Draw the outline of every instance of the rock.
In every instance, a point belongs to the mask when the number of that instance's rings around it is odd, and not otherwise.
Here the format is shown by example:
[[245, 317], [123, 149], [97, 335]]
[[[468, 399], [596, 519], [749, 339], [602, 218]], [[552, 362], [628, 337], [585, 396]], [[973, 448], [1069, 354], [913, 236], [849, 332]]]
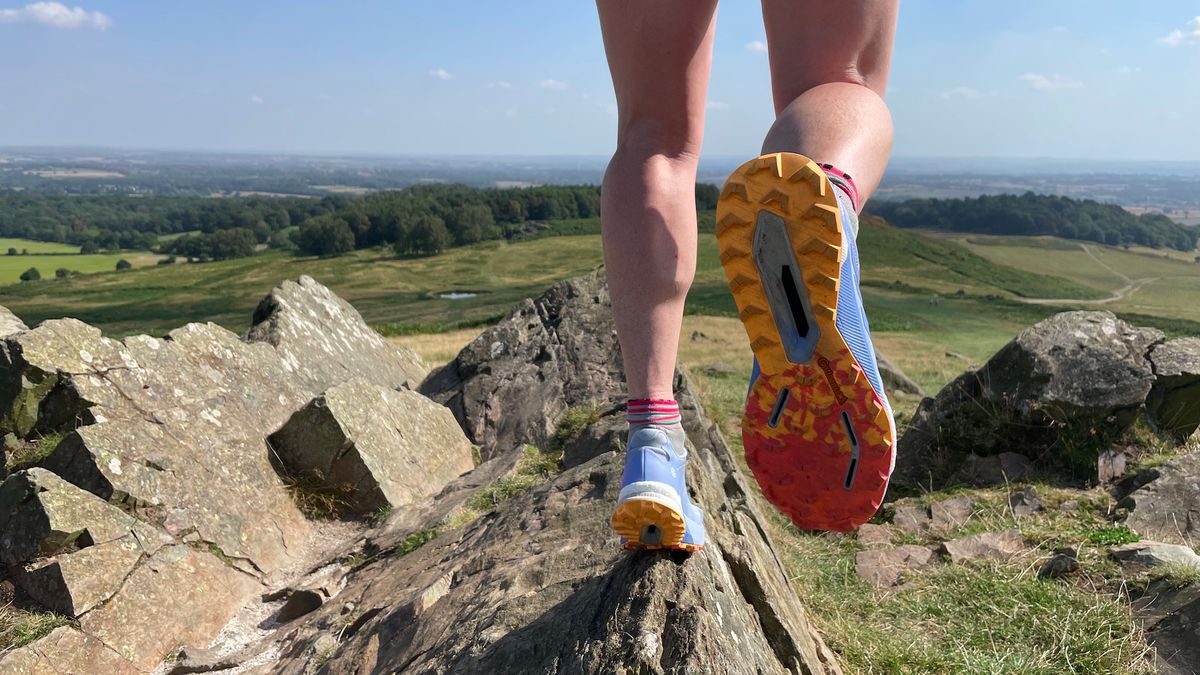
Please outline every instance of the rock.
[[1154, 367], [1155, 381], [1146, 402], [1147, 416], [1155, 428], [1174, 437], [1179, 441], [1187, 440], [1200, 426], [1200, 337], [1186, 337], [1159, 344], [1150, 351], [1149, 358]]
[[857, 541], [864, 547], [869, 549], [888, 546], [892, 543], [890, 533], [887, 526], [869, 523], [860, 526], [857, 532]]
[[693, 331], [689, 339], [693, 342], [705, 341], [711, 339], [706, 334], [700, 331]]
[[563, 454], [562, 465], [565, 469], [583, 464], [602, 454], [613, 451], [623, 451], [628, 427], [624, 412], [624, 406], [613, 406], [602, 412], [598, 420], [563, 441], [562, 446]]
[[1066, 500], [1059, 505], [1059, 510], [1063, 512], [1073, 512], [1078, 511], [1079, 507], [1079, 502], [1076, 500]]
[[268, 438], [274, 458], [289, 475], [315, 475], [328, 486], [344, 488], [351, 513], [372, 514], [385, 507], [402, 507], [437, 493], [447, 484], [473, 468], [472, 448], [450, 411], [411, 390], [393, 390], [358, 378], [332, 387], [291, 416], [282, 427]]
[[1099, 453], [1097, 461], [1097, 478], [1100, 483], [1109, 483], [1118, 479], [1124, 475], [1126, 471], [1127, 461], [1124, 451], [1113, 449], [1108, 449]]
[[1194, 584], [1181, 588], [1167, 581], [1161, 581], [1151, 584], [1145, 593], [1133, 601], [1133, 608], [1144, 629], [1147, 640], [1155, 649], [1156, 655], [1155, 664], [1156, 672], [1168, 675], [1195, 675], [1197, 666], [1200, 662], [1200, 585]]
[[15, 333], [28, 330], [28, 326], [7, 308], [0, 306], [0, 338], [6, 337]]
[[1200, 540], [1200, 452], [1194, 452], [1149, 470], [1148, 475], [1138, 480], [1145, 483], [1128, 494], [1117, 504], [1129, 512], [1123, 524], [1145, 537], [1166, 542], [1188, 544]]
[[919, 534], [928, 529], [931, 519], [927, 508], [915, 504], [898, 502], [894, 507], [892, 521], [894, 525], [904, 532], [911, 534]]
[[973, 498], [966, 496], [961, 496], [933, 503], [930, 507], [931, 519], [931, 525], [934, 530], [941, 532], [949, 532], [960, 528], [966, 524], [975, 511], [976, 503]]
[[267, 574], [290, 562], [288, 549], [303, 539], [309, 529], [270, 465], [264, 438], [310, 397], [288, 373], [278, 355], [269, 345], [244, 343], [232, 333], [212, 324], [191, 324], [158, 339], [138, 335], [118, 342], [101, 336], [97, 329], [69, 319], [46, 321], [36, 328], [6, 339], [11, 353], [20, 356], [13, 366], [23, 377], [58, 382], [37, 406], [39, 425], [74, 428], [41, 465], [73, 483], [104, 499], [124, 505], [177, 537], [192, 531], [231, 558], [241, 558]]
[[68, 551], [130, 538], [149, 554], [158, 550], [169, 538], [101, 499], [70, 484], [45, 469], [33, 468], [13, 474], [0, 485], [0, 514], [6, 515], [0, 522], [0, 561], [8, 565], [19, 565]]
[[926, 395], [923, 389], [881, 353], [876, 351], [879, 370], [886, 390], [890, 392], [897, 392], [924, 397]]
[[213, 650], [184, 646], [177, 651], [172, 663], [167, 671], [167, 675], [186, 675], [194, 673], [210, 672], [230, 669], [240, 665], [237, 660], [228, 656], [222, 656]]
[[739, 372], [735, 367], [722, 363], [716, 363], [703, 366], [700, 371], [705, 375], [711, 377], [715, 377], [735, 375]]
[[291, 373], [295, 373], [309, 392], [320, 393], [332, 386], [354, 378], [360, 378], [387, 388], [415, 388], [428, 371], [428, 366], [413, 352], [390, 343], [369, 326], [352, 306], [305, 274], [295, 281], [284, 281], [258, 304], [246, 337], [250, 342], [264, 342], [274, 346]]
[[1111, 557], [1120, 562], [1151, 566], [1166, 564], [1176, 564], [1189, 566], [1200, 570], [1200, 557], [1188, 546], [1143, 540], [1110, 548], [1109, 553]]
[[118, 653], [101, 642], [72, 627], [62, 626], [30, 644], [0, 656], [0, 665], [6, 675], [82, 675], [101, 672], [105, 675], [140, 675], [141, 671]]
[[1018, 531], [1011, 530], [1001, 532], [983, 533], [945, 542], [943, 546], [952, 562], [959, 564], [980, 560], [1009, 560], [1024, 550], [1026, 546], [1024, 538]]
[[982, 457], [975, 455], [968, 455], [961, 466], [948, 482], [953, 484], [960, 483], [975, 487], [993, 487], [1023, 480], [1034, 471], [1033, 463], [1025, 455], [1009, 452], [1002, 452], [997, 455]]
[[1014, 516], [1021, 517], [1029, 516], [1038, 511], [1042, 510], [1042, 502], [1035, 487], [1031, 486], [1026, 486], [1012, 491], [1009, 496], [1008, 502]]
[[1032, 458], [1044, 458], [1047, 467], [1078, 475], [1095, 466], [1096, 453], [1112, 444], [1135, 420], [1156, 378], [1146, 354], [1164, 337], [1159, 330], [1131, 326], [1107, 311], [1062, 312], [1025, 330], [976, 372], [967, 372], [949, 384], [934, 398], [923, 401], [898, 446], [895, 480], [901, 484], [940, 488], [961, 468], [966, 456], [1018, 452]]
[[1049, 578], [1059, 578], [1076, 572], [1080, 568], [1077, 551], [1072, 548], [1056, 549], [1054, 553], [1039, 569], [1037, 576], [1042, 579]]
[[181, 545], [165, 547], [133, 571], [120, 591], [108, 603], [87, 613], [80, 620], [80, 628], [131, 659], [142, 670], [152, 670], [169, 651], [181, 644], [205, 644], [215, 636], [239, 607], [253, 595], [259, 584], [255, 578], [226, 564], [215, 555]]
[[469, 343], [451, 363], [431, 373], [421, 385], [420, 392], [449, 407], [472, 442], [479, 446], [484, 461], [526, 444], [548, 448], [557, 421], [568, 408], [601, 403], [610, 397], [600, 394], [622, 388], [622, 394], [611, 396], [612, 400], [624, 400], [620, 353], [614, 335], [608, 292], [602, 271], [558, 283], [536, 299], [522, 301], [500, 322]]
[[[619, 491], [624, 457], [616, 452], [603, 453], [497, 505], [494, 511], [457, 530], [447, 531], [405, 556], [376, 539], [375, 561], [351, 574], [338, 603], [327, 603], [275, 634], [279, 673], [302, 673], [318, 655], [326, 672], [730, 672], [840, 672], [835, 660], [808, 622], [771, 543], [770, 526], [717, 429], [705, 417], [686, 380], [678, 378], [676, 390], [689, 440], [689, 487], [695, 501], [706, 510], [707, 548], [693, 555], [622, 551], [607, 522]], [[567, 408], [593, 401], [603, 410], [621, 406], [624, 397], [606, 292], [594, 276], [560, 284], [537, 300], [522, 303], [509, 319], [467, 347], [447, 372], [433, 374], [422, 387], [439, 393], [491, 456], [508, 457], [521, 443], [547, 439]], [[482, 408], [485, 392], [499, 392], [496, 400], [516, 402], [519, 423]], [[399, 514], [386, 527], [405, 520], [420, 531], [440, 522]], [[348, 603], [354, 607], [349, 624], [340, 609]], [[467, 474], [448, 495], [462, 495]], [[331, 640], [329, 626], [339, 626], [341, 641]], [[585, 376], [586, 389], [564, 381]], [[492, 342], [503, 341], [491, 357]]]
[[[113, 341], [92, 327], [73, 319], [54, 320], [0, 338], [0, 433], [25, 442], [44, 434], [66, 434], [39, 468], [8, 477], [0, 491], [0, 520], [8, 571], [23, 589], [46, 605], [78, 617], [78, 645], [65, 647], [83, 654], [93, 644], [120, 655], [141, 671], [150, 671], [168, 651], [182, 644], [208, 644], [237, 610], [306, 557], [310, 529], [268, 459], [267, 437], [323, 390], [359, 376], [378, 386], [401, 387], [420, 378], [420, 370], [401, 377], [404, 357], [370, 331], [350, 308], [315, 282], [303, 280], [278, 292], [253, 334], [273, 344], [245, 340], [213, 324], [190, 324], [158, 339], [141, 335]], [[4, 656], [0, 670], [7, 672], [20, 660], [66, 672], [93, 672], [104, 665], [103, 657], [88, 653], [77, 662], [47, 661], [31, 649]], [[126, 665], [99, 672], [126, 672]]]
[[858, 575], [879, 587], [888, 588], [896, 585], [904, 572], [921, 568], [929, 564], [933, 559], [934, 553], [926, 547], [913, 545], [904, 545], [892, 550], [874, 550], [858, 551], [855, 560], [855, 570]]

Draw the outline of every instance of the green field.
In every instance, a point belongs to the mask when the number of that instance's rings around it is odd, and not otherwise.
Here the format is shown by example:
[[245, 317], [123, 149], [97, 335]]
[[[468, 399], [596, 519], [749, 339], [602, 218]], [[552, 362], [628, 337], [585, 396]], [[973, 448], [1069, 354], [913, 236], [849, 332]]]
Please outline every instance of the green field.
[[18, 252], [26, 251], [30, 254], [78, 254], [80, 249], [78, 245], [36, 241], [24, 239], [0, 238], [0, 257], [11, 248], [15, 248]]
[[[11, 284], [20, 283], [20, 276], [31, 267], [37, 269], [44, 280], [53, 279], [57, 269], [64, 268], [78, 273], [90, 275], [99, 272], [114, 272], [118, 260], [125, 259], [135, 266], [153, 265], [157, 257], [144, 253], [131, 253], [127, 252], [122, 254], [58, 255], [0, 256], [0, 284]], [[0, 297], [4, 297], [7, 289], [0, 286]], [[63, 307], [71, 306], [68, 301]]]

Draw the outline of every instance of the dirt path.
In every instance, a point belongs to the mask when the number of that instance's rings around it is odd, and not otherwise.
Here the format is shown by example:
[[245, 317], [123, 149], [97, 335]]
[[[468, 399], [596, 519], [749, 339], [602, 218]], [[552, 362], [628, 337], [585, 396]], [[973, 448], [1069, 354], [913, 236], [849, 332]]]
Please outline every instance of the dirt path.
[[1027, 298], [1017, 297], [1016, 300], [1027, 304], [1046, 305], [1075, 304], [1080, 305], [1103, 305], [1122, 300], [1145, 285], [1158, 280], [1158, 278], [1131, 279], [1126, 275], [1114, 269], [1095, 255], [1091, 247], [1087, 245], [1080, 245], [1084, 252], [1106, 271], [1126, 282], [1124, 286], [1112, 292], [1111, 296], [1107, 298], [1089, 300], [1062, 298]]

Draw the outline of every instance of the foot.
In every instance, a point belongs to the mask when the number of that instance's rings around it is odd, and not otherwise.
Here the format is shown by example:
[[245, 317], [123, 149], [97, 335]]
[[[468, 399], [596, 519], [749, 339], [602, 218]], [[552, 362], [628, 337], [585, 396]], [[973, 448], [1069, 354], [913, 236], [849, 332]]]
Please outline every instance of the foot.
[[721, 258], [756, 360], [742, 422], [745, 456], [766, 497], [803, 529], [848, 531], [867, 521], [878, 510], [894, 465], [895, 424], [881, 381], [861, 298], [856, 243], [857, 217], [848, 192], [834, 185], [820, 166], [799, 154], [781, 153], [762, 156], [739, 167], [724, 185], [717, 213], [717, 235]]
[[696, 551], [703, 548], [704, 540], [703, 512], [690, 502], [685, 482], [686, 450], [677, 438], [675, 444], [665, 431], [652, 427], [634, 429], [629, 438], [625, 468], [619, 500], [611, 518], [612, 527], [622, 538], [622, 545], [628, 549], [670, 549]]

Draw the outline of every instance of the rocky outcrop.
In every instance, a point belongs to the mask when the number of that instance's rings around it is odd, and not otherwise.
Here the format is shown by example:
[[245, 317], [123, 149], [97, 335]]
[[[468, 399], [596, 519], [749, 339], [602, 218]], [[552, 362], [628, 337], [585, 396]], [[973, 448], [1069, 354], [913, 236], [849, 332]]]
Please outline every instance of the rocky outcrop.
[[607, 287], [594, 276], [559, 283], [537, 299], [521, 301], [502, 323], [478, 336], [450, 363], [432, 373], [420, 386], [420, 392], [449, 407], [472, 442], [479, 446], [484, 461], [526, 443], [546, 448], [555, 428], [555, 423], [568, 408], [598, 403], [623, 384]]
[[1119, 505], [1128, 512], [1124, 525], [1145, 537], [1167, 542], [1194, 545], [1200, 541], [1200, 452], [1194, 452], [1150, 470], [1137, 481], [1142, 484], [1119, 501]]
[[1146, 403], [1148, 417], [1156, 428], [1182, 441], [1200, 429], [1200, 337], [1189, 337], [1169, 341], [1156, 346], [1149, 354], [1156, 378]]
[[305, 274], [295, 281], [284, 281], [259, 303], [254, 312], [252, 326], [245, 337], [248, 341], [270, 343], [282, 358], [286, 369], [295, 375], [307, 390], [318, 393], [352, 378], [360, 378], [391, 389], [404, 387], [415, 388], [429, 370], [428, 365], [410, 350], [397, 349], [370, 327], [350, 304]]
[[409, 504], [439, 492], [448, 483], [473, 468], [472, 447], [447, 409], [410, 390], [395, 390], [357, 378], [330, 388], [292, 416], [283, 427], [268, 438], [275, 460], [291, 475], [311, 474], [327, 488], [346, 495], [346, 508], [362, 515]]
[[1147, 641], [1156, 649], [1156, 671], [1162, 675], [1194, 675], [1197, 666], [1200, 662], [1200, 583], [1181, 587], [1168, 581], [1160, 581], [1150, 585], [1142, 596], [1134, 601], [1134, 609], [1145, 631]]
[[1123, 433], [1136, 418], [1155, 382], [1155, 372], [1147, 355], [1164, 337], [1155, 329], [1134, 327], [1107, 312], [1062, 312], [1025, 330], [977, 371], [965, 373], [945, 387], [934, 399], [924, 400], [898, 446], [895, 482], [936, 488], [949, 482], [969, 454], [984, 456], [1013, 451], [1060, 470], [1094, 477], [1097, 455]]
[[400, 369], [418, 361], [374, 335], [354, 310], [311, 279], [278, 288], [251, 334], [261, 341], [246, 340], [214, 324], [189, 324], [161, 338], [137, 336], [115, 341], [76, 319], [50, 320], [30, 330], [17, 327], [0, 341], [0, 433], [19, 441], [62, 437], [53, 451], [33, 468], [8, 476], [0, 488], [0, 536], [6, 570], [26, 597], [76, 619], [78, 627], [55, 633], [4, 657], [0, 670], [87, 672], [117, 655], [123, 660], [103, 672], [151, 671], [167, 652], [185, 643], [208, 643], [247, 600], [300, 563], [311, 529], [270, 462], [266, 437], [327, 388], [354, 377], [399, 387], [417, 381], [421, 368]]
[[878, 368], [886, 391], [897, 392], [924, 397], [925, 393], [921, 387], [881, 353], [877, 351]]
[[[706, 509], [709, 541], [705, 550], [694, 555], [622, 551], [607, 522], [619, 491], [623, 454], [589, 443], [570, 468], [462, 527], [441, 526], [440, 535], [410, 553], [408, 543], [444, 520], [439, 512], [398, 509], [391, 520], [406, 523], [405, 531], [387, 527], [368, 550], [374, 559], [354, 572], [336, 600], [289, 624], [259, 648], [281, 655], [269, 672], [302, 673], [319, 654], [325, 672], [469, 672], [540, 673], [613, 672], [834, 673], [839, 667], [806, 618], [771, 542], [769, 526], [721, 436], [706, 416], [682, 376], [676, 383], [690, 445], [689, 484], [694, 500]], [[475, 471], [503, 472], [503, 459], [526, 442], [562, 443], [554, 433], [568, 405], [542, 392], [557, 392], [571, 402], [597, 402], [599, 411], [619, 407], [625, 392], [613, 366], [616, 349], [602, 276], [595, 275], [559, 284], [534, 301], [528, 301], [466, 348], [451, 370], [433, 374], [421, 389], [439, 394], [495, 458]], [[522, 421], [518, 425], [486, 407], [486, 392], [498, 392], [499, 400]], [[458, 499], [470, 490], [469, 474], [447, 488], [439, 499]], [[589, 362], [586, 388], [570, 383]], [[584, 429], [575, 436], [602, 439], [606, 433]], [[529, 406], [509, 396], [530, 396]], [[604, 425], [604, 414], [587, 425]], [[527, 361], [541, 353], [540, 364]]]
[[0, 306], [0, 337], [5, 337], [21, 331], [28, 330], [28, 326], [18, 317], [6, 308]]

